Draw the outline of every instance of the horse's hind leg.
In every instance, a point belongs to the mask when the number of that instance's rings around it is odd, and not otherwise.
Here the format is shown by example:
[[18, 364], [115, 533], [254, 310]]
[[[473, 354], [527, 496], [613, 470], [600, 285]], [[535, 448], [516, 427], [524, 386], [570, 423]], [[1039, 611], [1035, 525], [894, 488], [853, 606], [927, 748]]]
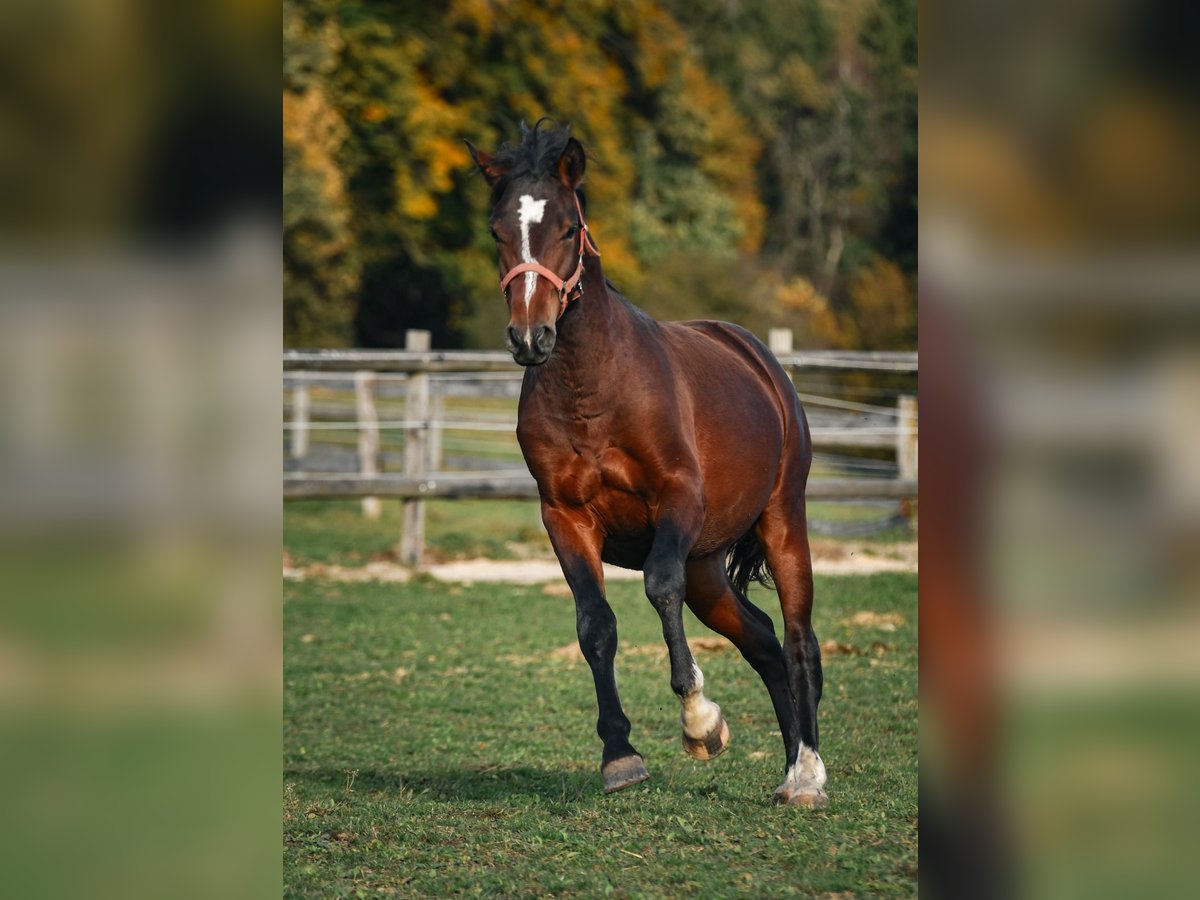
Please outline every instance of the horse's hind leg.
[[[687, 604], [703, 624], [730, 640], [763, 681], [769, 692], [781, 729], [786, 751], [794, 751], [799, 739], [795, 709], [791, 697], [783, 653], [766, 616], [737, 594], [726, 574], [723, 554], [690, 561], [687, 570]], [[685, 708], [683, 720], [685, 748], [689, 743], [688, 722]]]
[[605, 596], [598, 538], [594, 533], [574, 518], [556, 510], [543, 508], [543, 519], [567, 581], [575, 599], [579, 647], [592, 672], [598, 703], [597, 732], [603, 743], [601, 770], [606, 794], [645, 780], [649, 777], [642, 758], [629, 742], [630, 723], [623, 710], [617, 690], [614, 666], [617, 647], [617, 625], [615, 616]]
[[794, 493], [777, 493], [760, 519], [757, 531], [778, 590], [785, 627], [784, 653], [795, 712], [798, 742], [788, 748], [786, 778], [774, 795], [775, 803], [822, 807], [828, 804], [825, 766], [818, 753], [817, 709], [822, 694], [823, 678], [819, 644], [812, 629], [813, 583], [802, 480]]

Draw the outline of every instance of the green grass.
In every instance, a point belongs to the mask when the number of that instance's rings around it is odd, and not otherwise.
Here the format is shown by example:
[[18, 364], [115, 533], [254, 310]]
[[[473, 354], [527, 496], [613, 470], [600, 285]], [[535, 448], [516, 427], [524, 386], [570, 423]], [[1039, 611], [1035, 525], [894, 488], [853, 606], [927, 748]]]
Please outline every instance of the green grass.
[[[886, 515], [876, 506], [860, 504], [848, 501], [809, 501], [806, 506], [808, 520], [838, 523], [853, 523], [877, 521]], [[864, 536], [843, 538], [838, 536], [826, 536], [813, 533], [814, 537], [830, 540], [870, 541], [876, 543], [894, 543], [912, 541], [917, 537], [911, 523], [902, 523], [878, 530]]]
[[[536, 557], [552, 558], [553, 552], [542, 525], [537, 501], [484, 500], [426, 500], [426, 544], [429, 561], [473, 558], [510, 559]], [[375, 558], [393, 558], [401, 531], [401, 503], [397, 500], [384, 500], [382, 517], [376, 521], [364, 518], [358, 500], [300, 500], [284, 503], [284, 545], [297, 563], [334, 563], [342, 565], [361, 565]], [[810, 504], [810, 516], [841, 520], [855, 520], [878, 517], [879, 510], [847, 504], [816, 502]], [[912, 540], [915, 536], [909, 526], [896, 526], [864, 539], [880, 543]]]
[[[553, 552], [541, 522], [537, 501], [471, 500], [456, 499], [426, 501], [426, 547], [429, 560], [484, 557], [506, 559], [534, 556], [552, 557]], [[283, 544], [298, 564], [315, 562], [360, 565], [374, 558], [392, 558], [401, 533], [401, 501], [385, 499], [381, 519], [368, 521], [362, 514], [359, 500], [315, 501], [288, 501], [284, 506]]]
[[[679, 745], [678, 702], [670, 691], [666, 657], [632, 649], [661, 647], [659, 623], [637, 584], [614, 583], [608, 591], [619, 620], [623, 653], [618, 659], [622, 696], [652, 779], [609, 797], [601, 793], [593, 686], [586, 665], [549, 654], [575, 641], [573, 603], [537, 587], [444, 585], [421, 579], [404, 586], [302, 582], [285, 585], [284, 876], [287, 897], [451, 894], [671, 896], [912, 894], [916, 892], [917, 750], [916, 575], [818, 578], [817, 633], [862, 653], [827, 654], [821, 750], [830, 772], [828, 810], [773, 808], [768, 801], [782, 774], [781, 743], [765, 689], [735, 651], [699, 652], [709, 695], [722, 705], [734, 738], [727, 754], [707, 764], [688, 759]], [[843, 621], [861, 610], [899, 613], [906, 622], [894, 633], [857, 629]], [[779, 619], [774, 597], [760, 593], [757, 601]], [[689, 616], [690, 636], [709, 634]]]

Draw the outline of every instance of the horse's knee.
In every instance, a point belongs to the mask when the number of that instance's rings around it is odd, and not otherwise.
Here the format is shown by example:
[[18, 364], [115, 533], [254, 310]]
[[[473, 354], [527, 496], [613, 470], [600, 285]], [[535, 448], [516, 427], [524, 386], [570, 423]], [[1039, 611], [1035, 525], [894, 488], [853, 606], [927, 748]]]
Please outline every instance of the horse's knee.
[[810, 624], [806, 624], [786, 628], [784, 646], [789, 656], [799, 659], [820, 659], [820, 645]]
[[686, 576], [682, 560], [670, 560], [647, 565], [644, 577], [645, 591], [652, 604], [661, 612], [665, 609], [682, 604], [686, 590]]
[[805, 680], [815, 701], [819, 702], [823, 693], [823, 670], [820, 645], [811, 627], [795, 634], [789, 633], [785, 641], [785, 659], [789, 672], [793, 673], [793, 677], [800, 677]]
[[616, 647], [616, 620], [611, 608], [604, 606], [577, 610], [577, 635], [580, 648], [586, 660], [592, 664], [596, 664], [615, 655]]

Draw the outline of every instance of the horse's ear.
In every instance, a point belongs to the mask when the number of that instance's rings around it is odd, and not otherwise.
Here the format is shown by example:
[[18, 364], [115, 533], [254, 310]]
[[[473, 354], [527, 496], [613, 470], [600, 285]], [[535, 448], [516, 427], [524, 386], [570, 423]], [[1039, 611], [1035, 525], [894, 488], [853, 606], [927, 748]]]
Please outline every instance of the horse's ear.
[[490, 187], [494, 187], [497, 182], [507, 171], [496, 165], [494, 155], [478, 149], [468, 141], [464, 141], [471, 156]]
[[573, 190], [578, 187], [583, 180], [586, 166], [586, 155], [582, 145], [576, 138], [570, 137], [558, 162], [557, 169], [559, 177], [565, 186]]

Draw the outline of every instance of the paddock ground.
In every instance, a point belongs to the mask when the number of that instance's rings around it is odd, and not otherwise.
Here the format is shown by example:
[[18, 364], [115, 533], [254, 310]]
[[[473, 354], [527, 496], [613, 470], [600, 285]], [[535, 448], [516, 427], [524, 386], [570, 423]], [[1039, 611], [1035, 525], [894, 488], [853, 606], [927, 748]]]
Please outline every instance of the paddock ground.
[[[815, 627], [825, 649], [826, 691], [822, 707], [822, 754], [829, 768], [831, 806], [823, 812], [773, 808], [768, 801], [782, 774], [780, 739], [765, 689], [733, 649], [689, 617], [688, 628], [712, 698], [722, 705], [734, 737], [728, 752], [709, 763], [686, 758], [679, 744], [678, 703], [670, 691], [659, 623], [636, 582], [614, 581], [608, 590], [619, 620], [622, 651], [617, 659], [621, 692], [652, 779], [610, 797], [601, 794], [592, 678], [574, 648], [574, 611], [559, 584], [448, 584], [420, 575], [404, 583], [344, 582], [316, 575], [284, 584], [284, 884], [287, 897], [492, 895], [513, 896], [753, 896], [912, 895], [917, 888], [917, 576], [910, 572], [817, 577]], [[344, 536], [304, 532], [293, 519], [288, 550], [302, 562], [353, 563], [332, 551]], [[759, 591], [755, 601], [779, 618], [773, 595]]]

